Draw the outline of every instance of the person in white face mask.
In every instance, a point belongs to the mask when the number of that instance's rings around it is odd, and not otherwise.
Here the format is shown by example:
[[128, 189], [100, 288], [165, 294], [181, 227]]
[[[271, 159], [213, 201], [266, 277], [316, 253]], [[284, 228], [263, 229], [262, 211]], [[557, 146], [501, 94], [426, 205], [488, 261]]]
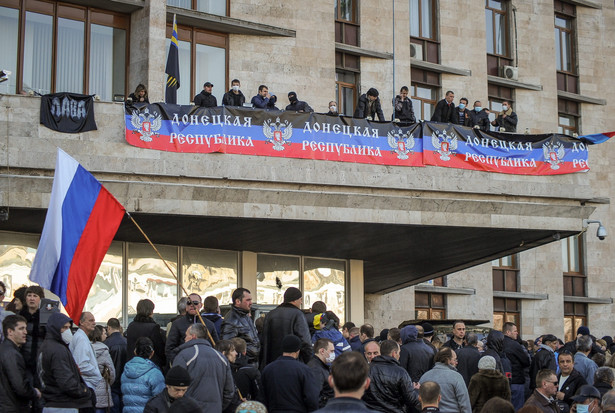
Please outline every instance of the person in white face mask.
[[326, 115], [331, 116], [338, 116], [340, 115], [338, 111], [337, 104], [335, 101], [330, 101], [329, 104], [329, 110], [326, 114]]
[[60, 412], [75, 413], [81, 408], [92, 408], [92, 402], [91, 392], [81, 378], [78, 368], [68, 347], [72, 339], [71, 327], [73, 322], [69, 317], [61, 313], [53, 313], [48, 319], [46, 336], [41, 347], [39, 355], [38, 373], [42, 383], [42, 396], [44, 400], [44, 406], [43, 413], [56, 413]]
[[314, 354], [313, 358], [307, 364], [312, 370], [320, 388], [319, 401], [319, 408], [324, 407], [327, 403], [328, 400], [334, 398], [334, 392], [327, 381], [330, 374], [330, 367], [335, 358], [335, 350], [333, 342], [326, 338], [320, 338], [315, 343], [313, 348]]
[[572, 400], [576, 403], [573, 403], [572, 407], [573, 411], [576, 406], [576, 413], [597, 413], [601, 412], [601, 396], [599, 391], [594, 386], [590, 385], [583, 385], [579, 390], [576, 396], [572, 397]]
[[242, 106], [245, 102], [245, 97], [240, 89], [240, 81], [237, 79], [233, 79], [231, 83], [231, 89], [225, 93], [222, 100], [222, 104], [225, 106]]

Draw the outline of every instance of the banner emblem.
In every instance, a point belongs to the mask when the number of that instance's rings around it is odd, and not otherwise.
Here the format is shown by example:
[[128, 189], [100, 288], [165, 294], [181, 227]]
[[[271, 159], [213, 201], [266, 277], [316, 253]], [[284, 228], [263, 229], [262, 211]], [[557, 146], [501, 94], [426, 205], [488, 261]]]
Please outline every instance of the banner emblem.
[[277, 151], [281, 151], [285, 149], [283, 145], [291, 145], [290, 139], [292, 135], [292, 124], [287, 120], [281, 123], [279, 117], [277, 117], [275, 122], [271, 123], [271, 118], [263, 123], [263, 133], [267, 139], [267, 143], [268, 142], [273, 144], [273, 149]]
[[562, 143], [557, 143], [553, 144], [545, 143], [543, 146], [543, 151], [545, 162], [549, 163], [552, 169], [556, 170], [560, 168], [559, 164], [563, 162], [563, 159], [565, 155], [565, 149]]
[[131, 123], [134, 128], [133, 133], [140, 133], [141, 135], [140, 139], [145, 142], [152, 142], [152, 136], [158, 136], [157, 131], [162, 127], [162, 120], [160, 115], [155, 112], [151, 115], [147, 107], [142, 114], [136, 110], [132, 111]]
[[389, 131], [387, 135], [388, 144], [392, 149], [391, 153], [396, 153], [398, 159], [403, 160], [408, 159], [408, 153], [412, 152], [415, 145], [415, 140], [412, 136], [411, 132], [403, 133], [400, 128], [397, 132], [393, 131]]
[[436, 136], [435, 131], [432, 135], [432, 144], [436, 152], [440, 154], [440, 158], [442, 161], [446, 161], [450, 160], [450, 156], [456, 151], [458, 146], [457, 137], [452, 137], [447, 135], [446, 130]]

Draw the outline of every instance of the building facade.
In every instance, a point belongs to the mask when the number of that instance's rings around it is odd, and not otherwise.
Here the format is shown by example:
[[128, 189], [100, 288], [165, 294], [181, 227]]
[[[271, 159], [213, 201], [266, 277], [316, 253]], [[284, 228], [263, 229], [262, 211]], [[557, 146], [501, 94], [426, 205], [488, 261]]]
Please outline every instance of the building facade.
[[[212, 82], [219, 103], [235, 77], [249, 101], [262, 83], [278, 96], [278, 107], [287, 105], [286, 93], [294, 91], [318, 112], [326, 112], [330, 100], [336, 100], [341, 113], [351, 115], [359, 95], [377, 87], [387, 120], [392, 118], [392, 100], [402, 86], [408, 86], [418, 120], [429, 120], [435, 104], [449, 90], [462, 97], [497, 112], [506, 99], [519, 117], [518, 132], [584, 134], [615, 130], [609, 109], [615, 6], [605, 0], [539, 0], [525, 1], [469, 0], [459, 3], [430, 0], [323, 1], [217, 0], [127, 0], [88, 1], [0, 0], [0, 27], [6, 40], [0, 47], [0, 67], [13, 73], [0, 87], [3, 110], [0, 114], [0, 201], [9, 215], [0, 223], [1, 275], [11, 291], [26, 281], [49, 200], [56, 147], [61, 147], [94, 174], [142, 224], [187, 289], [215, 296], [225, 305], [236, 285], [251, 289], [260, 304], [277, 304], [286, 286], [301, 286], [307, 293], [306, 305], [321, 299], [347, 320], [372, 322], [378, 330], [415, 317], [484, 319], [496, 326], [509, 319], [519, 323], [524, 338], [549, 332], [568, 337], [575, 326], [587, 324], [597, 336], [614, 332], [611, 274], [615, 266], [615, 243], [593, 237], [594, 226], [584, 233], [583, 219], [599, 219], [609, 230], [611, 221], [610, 142], [588, 148], [591, 172], [556, 176], [520, 176], [432, 167], [417, 168], [222, 154], [184, 154], [152, 151], [129, 146], [124, 139], [123, 99], [141, 82], [148, 87], [150, 102], [163, 101], [166, 59], [173, 17], [177, 15], [180, 65], [179, 104], [189, 104], [206, 80]], [[140, 298], [152, 298], [159, 313], [172, 314], [180, 292], [173, 277], [133, 226], [125, 219], [100, 271], [86, 306], [100, 321], [116, 315], [128, 322]], [[72, 135], [60, 134], [39, 125], [40, 94], [62, 91], [98, 95], [95, 109], [98, 131]], [[442, 261], [426, 276], [421, 267]]]

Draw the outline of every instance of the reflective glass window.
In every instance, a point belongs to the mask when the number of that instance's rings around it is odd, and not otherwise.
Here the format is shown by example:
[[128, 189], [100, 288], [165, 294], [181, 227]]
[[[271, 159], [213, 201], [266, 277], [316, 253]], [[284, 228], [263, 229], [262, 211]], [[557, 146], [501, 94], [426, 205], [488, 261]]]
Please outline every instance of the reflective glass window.
[[314, 301], [324, 301], [327, 305], [327, 309], [333, 311], [340, 319], [343, 325], [345, 310], [345, 285], [346, 265], [345, 261], [313, 258], [304, 258], [304, 271], [303, 275], [304, 299], [304, 304], [305, 308], [311, 307]]
[[17, 62], [18, 56], [19, 10], [10, 8], [0, 7], [0, 38], [3, 40], [0, 43], [0, 55], [1, 69], [9, 70], [12, 74], [9, 76], [9, 80], [0, 85], [0, 91], [3, 93], [13, 93], [16, 89]]
[[[175, 314], [177, 310], [177, 284], [176, 280], [151, 246], [147, 244], [135, 244], [128, 244], [127, 276], [128, 288], [127, 293], [128, 305], [127, 314], [132, 315], [136, 314], [136, 306], [139, 300], [147, 298], [156, 304], [155, 313], [162, 314]], [[177, 272], [178, 248], [171, 246], [157, 246], [160, 253], [176, 275]]]
[[55, 88], [56, 92], [66, 92], [79, 93], [83, 92], [84, 62], [84, 22], [61, 18], [58, 18], [56, 64], [56, 83]]
[[292, 287], [300, 288], [300, 261], [299, 257], [262, 254], [258, 254], [257, 259], [257, 302], [260, 304], [281, 304], [283, 301], [283, 295], [287, 288]]
[[92, 24], [90, 36], [90, 60], [89, 83], [89, 93], [98, 95], [103, 101], [112, 101], [114, 95], [123, 95], [125, 90], [126, 44], [126, 30], [107, 26]]
[[53, 17], [51, 16], [30, 12], [26, 12], [26, 22], [24, 44], [23, 86], [26, 90], [31, 89], [41, 94], [47, 94], [51, 92], [51, 85], [53, 38]]
[[182, 247], [183, 284], [188, 293], [196, 292], [203, 298], [210, 295], [218, 298], [220, 305], [229, 304], [232, 302], [231, 297], [232, 292], [237, 288], [238, 282], [238, 252]]
[[38, 246], [39, 237], [35, 235], [22, 234], [6, 232], [0, 232], [0, 279], [5, 285], [7, 289], [4, 299], [8, 302], [12, 300], [14, 291], [23, 285], [28, 286], [37, 284], [30, 281], [29, 277], [33, 260]]

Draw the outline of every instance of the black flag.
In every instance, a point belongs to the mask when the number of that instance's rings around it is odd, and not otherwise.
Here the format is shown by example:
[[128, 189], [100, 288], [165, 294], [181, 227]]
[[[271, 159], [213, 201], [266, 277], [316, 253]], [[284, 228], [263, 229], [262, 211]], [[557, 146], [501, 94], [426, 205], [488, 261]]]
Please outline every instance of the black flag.
[[177, 28], [176, 17], [174, 14], [173, 23], [173, 28], [171, 41], [165, 72], [168, 75], [166, 84], [165, 101], [166, 103], [175, 104], [177, 103], [177, 90], [180, 86], [179, 60], [178, 51], [178, 47]]

